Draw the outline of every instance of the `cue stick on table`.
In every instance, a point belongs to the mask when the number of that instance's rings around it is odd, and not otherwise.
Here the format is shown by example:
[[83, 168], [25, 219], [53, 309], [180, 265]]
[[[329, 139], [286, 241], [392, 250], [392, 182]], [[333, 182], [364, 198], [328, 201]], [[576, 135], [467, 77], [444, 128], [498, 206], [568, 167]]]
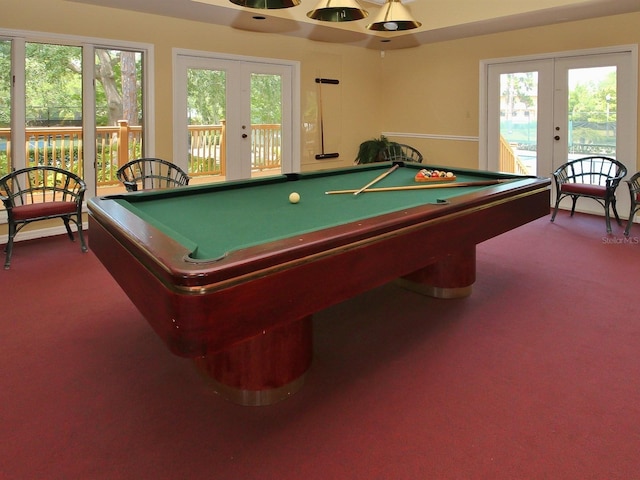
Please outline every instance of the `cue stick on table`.
[[[353, 193], [354, 196], [356, 196], [364, 191], [369, 191], [368, 188], [381, 180], [387, 176], [400, 167], [400, 164], [395, 164], [387, 171], [383, 173], [367, 184], [358, 190], [353, 190], [348, 193]], [[346, 193], [346, 191], [342, 193]]]
[[[423, 185], [425, 184], [420, 184], [405, 186], [384, 187], [378, 188], [367, 189], [366, 192], [372, 192], [370, 193], [381, 192], [428, 189], [449, 188], [463, 187], [486, 186], [509, 182], [513, 179], [507, 179], [505, 180], [493, 180], [485, 181], [449, 183]], [[350, 189], [352, 190], [342, 190], [326, 191], [325, 194], [346, 194], [353, 193], [354, 195], [358, 192], [362, 191], [364, 189], [356, 190]]]

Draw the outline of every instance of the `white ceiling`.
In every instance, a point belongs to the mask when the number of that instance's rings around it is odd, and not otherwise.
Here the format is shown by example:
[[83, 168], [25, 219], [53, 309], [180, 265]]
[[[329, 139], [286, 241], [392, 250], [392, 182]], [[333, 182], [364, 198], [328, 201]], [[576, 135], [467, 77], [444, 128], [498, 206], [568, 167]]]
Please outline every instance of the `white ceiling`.
[[302, 0], [299, 6], [285, 9], [259, 10], [240, 7], [227, 0], [67, 0], [75, 2], [142, 12], [208, 23], [226, 25], [242, 30], [279, 34], [306, 38], [317, 41], [348, 44], [382, 50], [413, 47], [421, 44], [542, 25], [640, 11], [640, 0], [411, 0], [404, 3], [415, 19], [423, 24], [419, 29], [393, 33], [369, 31], [365, 27], [382, 7], [379, 0], [361, 0], [360, 5], [369, 12], [369, 17], [360, 21], [338, 23], [322, 22], [309, 19], [306, 13], [316, 7], [319, 0]]

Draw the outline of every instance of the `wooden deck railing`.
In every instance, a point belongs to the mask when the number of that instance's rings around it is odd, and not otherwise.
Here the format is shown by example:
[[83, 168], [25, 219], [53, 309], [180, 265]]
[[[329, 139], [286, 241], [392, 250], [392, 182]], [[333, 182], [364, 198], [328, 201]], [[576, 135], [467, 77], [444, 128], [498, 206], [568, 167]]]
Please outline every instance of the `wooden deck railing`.
[[252, 125], [252, 150], [251, 154], [252, 162], [252, 168], [255, 170], [260, 170], [276, 168], [280, 167], [281, 161], [281, 124], [261, 124], [259, 125]]
[[528, 169], [516, 154], [511, 146], [501, 134], [500, 138], [499, 159], [499, 167], [500, 171], [525, 175], [529, 175]]
[[142, 126], [129, 126], [127, 121], [119, 121], [117, 127], [96, 127], [96, 166], [97, 182], [98, 186], [103, 186], [114, 185], [119, 183], [116, 176], [117, 171], [120, 166], [135, 158], [139, 158], [142, 154]]
[[195, 176], [206, 175], [222, 175], [226, 170], [226, 142], [225, 138], [226, 130], [226, 122], [222, 120], [222, 124], [218, 126], [203, 126], [191, 125], [188, 127], [189, 133], [189, 151], [188, 158], [189, 164], [188, 171], [189, 175]]
[[[25, 146], [27, 165], [45, 164], [54, 165], [74, 172], [83, 177], [83, 139], [81, 127], [27, 127]], [[131, 159], [142, 157], [142, 126], [129, 126], [126, 121], [120, 121], [117, 126], [96, 127], [96, 168], [98, 186], [105, 186], [117, 184], [116, 172], [119, 167]], [[226, 126], [224, 120], [221, 125], [189, 125], [189, 147], [188, 158], [190, 175], [226, 175]], [[252, 143], [251, 148], [252, 169], [259, 170], [281, 167], [281, 124], [260, 124], [251, 126]], [[0, 128], [0, 175], [8, 173], [12, 146], [10, 128]]]

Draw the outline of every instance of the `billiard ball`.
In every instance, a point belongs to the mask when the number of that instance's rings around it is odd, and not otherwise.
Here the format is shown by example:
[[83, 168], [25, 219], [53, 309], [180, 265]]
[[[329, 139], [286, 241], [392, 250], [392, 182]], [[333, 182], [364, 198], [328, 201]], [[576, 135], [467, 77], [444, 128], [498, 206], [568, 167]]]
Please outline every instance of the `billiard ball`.
[[293, 192], [289, 195], [289, 199], [290, 203], [295, 204], [297, 204], [300, 200], [300, 196], [297, 192]]

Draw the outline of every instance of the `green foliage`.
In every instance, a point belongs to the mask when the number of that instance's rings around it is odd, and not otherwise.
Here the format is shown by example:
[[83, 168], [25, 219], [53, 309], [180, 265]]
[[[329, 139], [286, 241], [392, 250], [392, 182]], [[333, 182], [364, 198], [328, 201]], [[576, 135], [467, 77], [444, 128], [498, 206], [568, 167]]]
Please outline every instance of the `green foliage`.
[[[615, 150], [617, 111], [616, 82], [616, 71], [611, 71], [598, 80], [590, 80], [577, 83], [570, 89], [568, 98], [569, 146], [571, 152], [588, 154], [597, 153], [613, 154]], [[500, 132], [511, 144], [517, 144], [517, 149], [536, 151], [537, 125], [535, 118], [517, 121], [512, 114], [517, 103], [530, 107], [534, 105], [532, 94], [535, 90], [535, 78], [532, 72], [501, 75], [501, 92], [507, 111], [500, 124]]]
[[358, 153], [354, 163], [359, 164], [363, 164], [384, 161], [384, 151], [389, 148], [400, 148], [396, 142], [390, 142], [383, 134], [381, 137], [368, 140], [360, 144]]
[[27, 124], [42, 125], [43, 120], [55, 119], [55, 123], [59, 124], [62, 120], [74, 120], [81, 117], [82, 93], [82, 47], [34, 43], [26, 43], [25, 67], [26, 79], [26, 108]]
[[8, 127], [10, 124], [11, 102], [10, 91], [11, 93], [11, 42], [0, 40], [0, 127]]
[[[26, 46], [25, 64], [26, 84], [26, 112], [27, 126], [80, 125], [82, 117], [82, 47], [28, 42]], [[109, 110], [115, 103], [119, 104], [118, 109], [136, 113], [136, 118], [141, 111], [142, 99], [142, 55], [138, 52], [124, 52], [117, 50], [100, 50], [106, 55], [96, 57], [96, 72], [109, 71], [107, 78], [97, 75], [96, 90], [96, 125], [109, 125]], [[11, 90], [10, 86], [11, 62], [11, 41], [0, 41], [0, 127], [8, 127], [10, 123]], [[130, 98], [122, 98], [123, 76], [122, 58], [125, 53], [130, 54], [132, 59], [130, 68], [134, 77], [130, 83], [135, 90]], [[104, 57], [109, 60], [106, 71], [100, 63]], [[106, 94], [105, 82], [110, 82], [109, 95]], [[139, 117], [134, 123], [141, 124]], [[132, 101], [135, 105], [129, 106]]]
[[532, 72], [521, 72], [501, 75], [501, 96], [506, 99], [507, 107], [510, 111], [514, 111], [516, 103], [520, 103], [528, 107], [534, 106], [534, 97], [537, 93], [537, 75]]
[[262, 74], [254, 74], [251, 75], [251, 124], [281, 124], [282, 84], [280, 75]]
[[[188, 109], [190, 124], [195, 125], [220, 125], [222, 120], [226, 119], [226, 105], [227, 77], [224, 71], [201, 69], [189, 69], [187, 73], [188, 90]], [[279, 75], [263, 74], [251, 74], [251, 124], [277, 124], [281, 123], [282, 114], [281, 110], [282, 96], [282, 80]]]
[[190, 124], [209, 125], [220, 125], [221, 121], [226, 118], [226, 74], [222, 71], [199, 69], [189, 69], [187, 73], [188, 90], [188, 108]]
[[592, 81], [577, 84], [570, 93], [569, 98], [569, 109], [571, 120], [575, 122], [615, 122], [617, 109], [616, 84], [616, 72], [610, 72], [603, 80], [598, 82]]
[[0, 177], [5, 175], [9, 173], [10, 171], [8, 158], [7, 154], [5, 149], [5, 151], [0, 152]]
[[27, 165], [45, 165], [54, 166], [80, 174], [79, 169], [80, 162], [78, 161], [79, 155], [78, 146], [76, 145], [70, 149], [67, 147], [55, 147], [45, 151], [44, 149], [29, 149], [27, 152]]

